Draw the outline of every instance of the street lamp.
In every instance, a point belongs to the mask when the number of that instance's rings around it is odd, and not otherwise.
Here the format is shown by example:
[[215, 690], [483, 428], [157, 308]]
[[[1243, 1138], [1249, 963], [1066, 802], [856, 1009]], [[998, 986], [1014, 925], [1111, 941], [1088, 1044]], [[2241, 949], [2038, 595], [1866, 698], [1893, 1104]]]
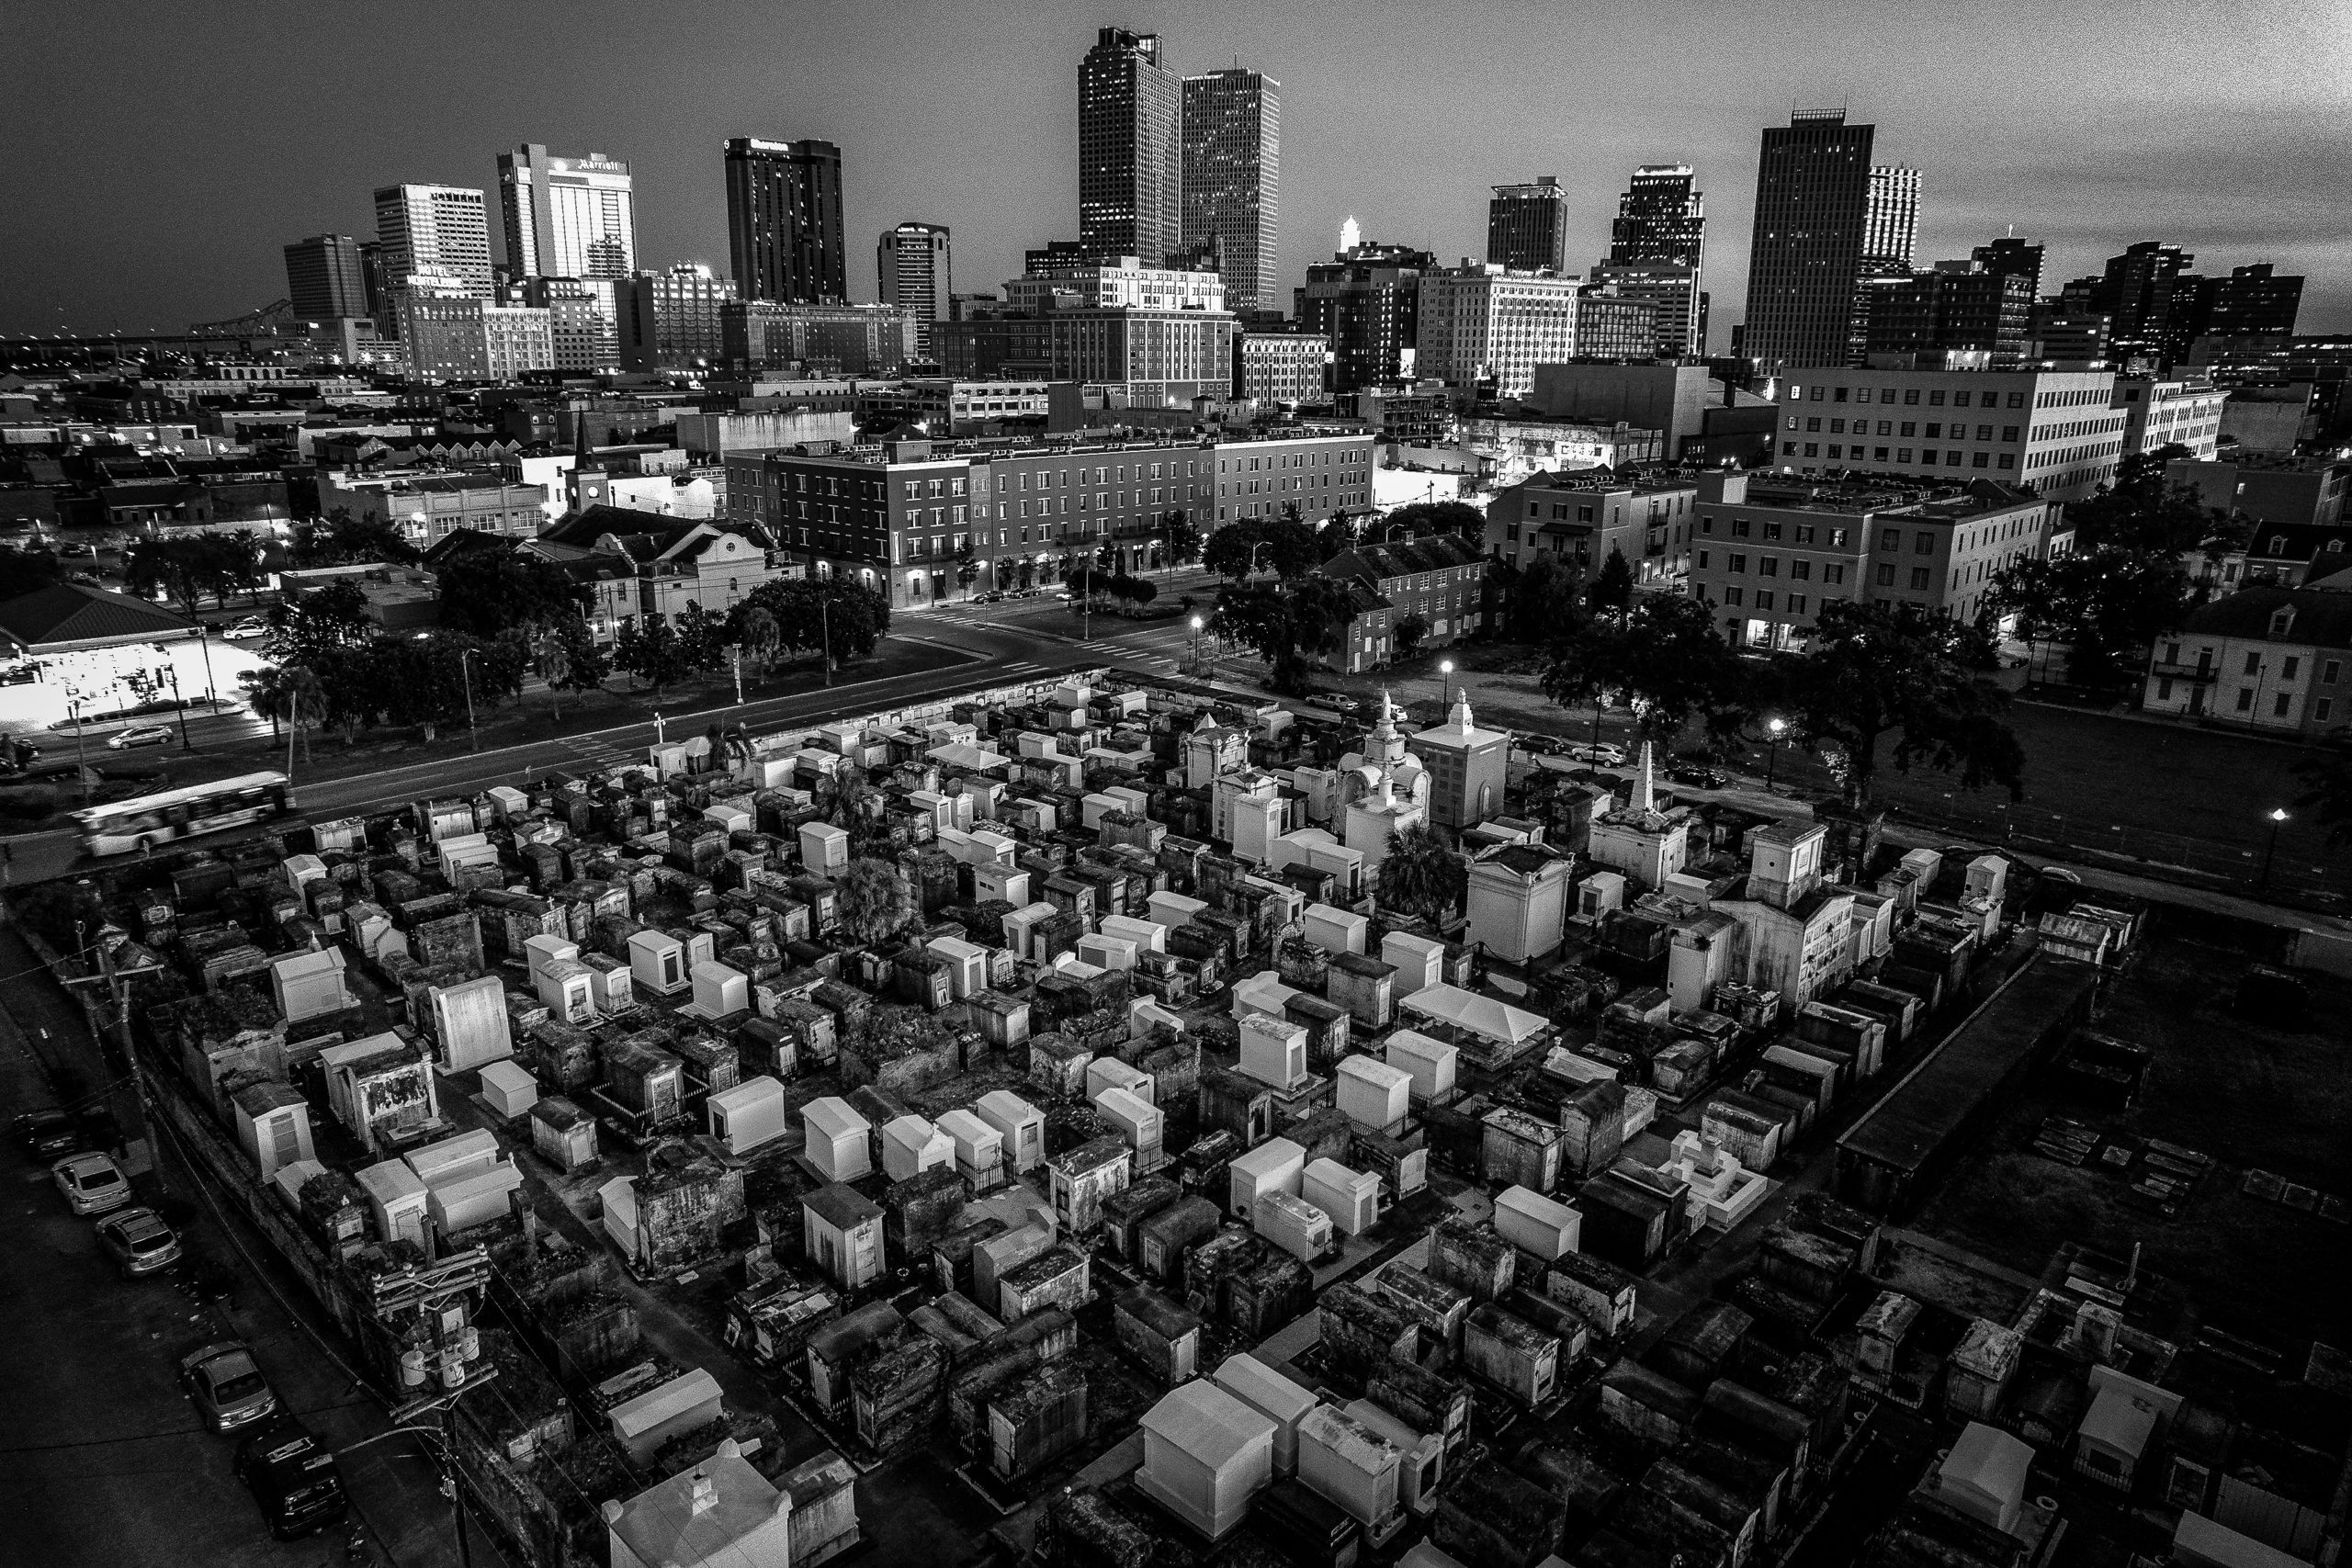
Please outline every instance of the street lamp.
[[1771, 793], [1776, 777], [1778, 746], [1787, 728], [1786, 720], [1777, 717], [1768, 720], [1766, 727], [1770, 741], [1768, 762], [1767, 791]]
[[2267, 814], [2271, 828], [2258, 884], [2258, 889], [2267, 890], [2280, 829], [2289, 818], [2289, 814], [2283, 807], [2274, 808]]
[[1442, 680], [1442, 705], [1450, 710], [1451, 703], [1450, 677], [1454, 669], [1454, 664], [1451, 660], [1441, 660], [1440, 666]]
[[1190, 618], [1194, 671], [1197, 675], [1201, 666], [1200, 636], [1205, 626], [1204, 619], [1197, 615]]
[[461, 649], [461, 681], [465, 694], [469, 720], [470, 750], [479, 751], [479, 735], [470, 687], [469, 660], [475, 650], [469, 647]]

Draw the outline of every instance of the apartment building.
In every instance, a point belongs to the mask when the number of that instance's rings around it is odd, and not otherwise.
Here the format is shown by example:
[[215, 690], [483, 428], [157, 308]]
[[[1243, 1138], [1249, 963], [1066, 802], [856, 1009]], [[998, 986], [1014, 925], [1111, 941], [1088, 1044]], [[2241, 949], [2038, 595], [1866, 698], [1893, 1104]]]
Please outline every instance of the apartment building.
[[1244, 331], [1237, 335], [1234, 393], [1238, 398], [1260, 402], [1317, 403], [1327, 400], [1326, 370], [1331, 356], [1331, 341], [1324, 334]]
[[1386, 606], [1385, 623], [1371, 621], [1360, 611], [1358, 633], [1350, 638], [1348, 669], [1385, 662], [1394, 656], [1391, 627], [1417, 615], [1427, 627], [1419, 646], [1424, 649], [1449, 646], [1483, 626], [1483, 585], [1487, 561], [1474, 542], [1450, 536], [1435, 536], [1382, 545], [1363, 545], [1340, 552], [1317, 569], [1323, 575], [1363, 587]]
[[1169, 513], [1182, 511], [1204, 530], [1223, 522], [1275, 515], [1289, 502], [1308, 520], [1370, 508], [1373, 446], [1369, 434], [1354, 434], [1225, 441], [972, 443], [892, 442], [863, 448], [820, 446], [727, 455], [729, 516], [739, 524], [763, 527], [818, 575], [850, 574], [902, 607], [923, 607], [963, 592], [958, 568], [967, 549], [982, 567], [973, 589], [1055, 581], [1064, 556], [1080, 554], [1117, 570], [1144, 570], [1160, 564], [1159, 529]]
[[1942, 483], [1852, 476], [1829, 481], [1716, 471], [1700, 475], [1690, 548], [1689, 592], [1715, 609], [1725, 637], [1741, 648], [1776, 650], [1794, 647], [1809, 634], [1821, 604], [1834, 600], [1917, 605], [1935, 615], [1972, 623], [1982, 615], [1994, 576], [2008, 564], [2048, 554], [2059, 508], [2047, 499], [2018, 487], [1984, 480]]
[[1487, 555], [1523, 568], [1542, 555], [1552, 555], [1589, 576], [1599, 571], [1613, 549], [1624, 557], [1640, 589], [1679, 592], [1687, 577], [1701, 480], [1676, 476], [1652, 480], [1621, 480], [1606, 469], [1540, 473], [1498, 492], [1487, 506], [1483, 541]]
[[2153, 649], [2142, 705], [2148, 711], [2241, 726], [2265, 733], [2335, 739], [2342, 734], [2352, 711], [2352, 593], [2323, 587], [2286, 589], [2260, 583], [2193, 610], [2180, 632], [2160, 640]]
[[1532, 390], [1536, 365], [1572, 359], [1577, 352], [1578, 280], [1555, 275], [1510, 272], [1498, 265], [1464, 264], [1458, 267], [1427, 271], [1420, 275], [1416, 365], [1419, 375], [1442, 378], [1465, 401], [1489, 387], [1498, 399], [1523, 398]]
[[2125, 455], [2145, 454], [2176, 444], [2188, 448], [2192, 460], [2209, 460], [2214, 457], [2227, 391], [2213, 388], [2201, 373], [2193, 377], [2154, 378], [2118, 378], [2113, 400], [2126, 415], [2122, 449]]
[[1850, 473], [1879, 480], [1985, 478], [2003, 484], [2029, 483], [2041, 498], [2063, 502], [2086, 498], [2113, 479], [2131, 421], [2112, 372], [1882, 369], [1847, 367], [1793, 370], [1779, 389], [1779, 445], [1773, 461], [1781, 473], [1810, 477]]

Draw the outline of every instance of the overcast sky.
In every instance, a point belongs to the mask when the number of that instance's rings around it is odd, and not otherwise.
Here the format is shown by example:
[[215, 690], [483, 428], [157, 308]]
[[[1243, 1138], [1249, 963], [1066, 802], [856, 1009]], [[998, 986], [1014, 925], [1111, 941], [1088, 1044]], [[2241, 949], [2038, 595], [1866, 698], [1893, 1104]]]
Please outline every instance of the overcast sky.
[[1623, 179], [1639, 163], [1691, 163], [1708, 197], [1707, 278], [1718, 351], [1741, 313], [1759, 129], [1799, 107], [1839, 106], [1877, 127], [1877, 158], [1923, 169], [1919, 263], [1957, 255], [2007, 229], [2048, 243], [2044, 291], [2143, 238], [2188, 245], [2210, 276], [2261, 259], [2307, 276], [2301, 331], [2352, 329], [2352, 0], [2028, 4], [1661, 0], [1644, 6], [1462, 0], [908, 2], [431, 4], [422, 0], [40, 5], [0, 6], [0, 58], [11, 62], [0, 209], [0, 332], [151, 330], [232, 316], [284, 296], [283, 243], [320, 231], [371, 235], [373, 186], [412, 180], [495, 188], [494, 155], [525, 141], [626, 159], [635, 172], [640, 265], [727, 260], [720, 144], [730, 135], [834, 140], [843, 150], [852, 296], [875, 299], [874, 237], [902, 219], [950, 225], [958, 289], [999, 288], [1028, 246], [1076, 234], [1075, 86], [1079, 61], [1102, 25], [1160, 32], [1167, 63], [1187, 73], [1240, 62], [1282, 82], [1281, 280], [1286, 292], [1353, 214], [1369, 238], [1421, 244], [1448, 260], [1483, 254], [1487, 186], [1555, 174], [1569, 193], [1572, 267], [1598, 259]]

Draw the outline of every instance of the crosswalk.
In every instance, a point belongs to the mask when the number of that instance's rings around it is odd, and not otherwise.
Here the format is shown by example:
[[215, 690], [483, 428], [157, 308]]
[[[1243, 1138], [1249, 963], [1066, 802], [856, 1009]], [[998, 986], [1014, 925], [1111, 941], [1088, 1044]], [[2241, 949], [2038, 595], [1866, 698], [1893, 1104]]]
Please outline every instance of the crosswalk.
[[638, 753], [626, 750], [601, 736], [563, 738], [558, 745], [591, 768], [608, 769], [641, 761]]

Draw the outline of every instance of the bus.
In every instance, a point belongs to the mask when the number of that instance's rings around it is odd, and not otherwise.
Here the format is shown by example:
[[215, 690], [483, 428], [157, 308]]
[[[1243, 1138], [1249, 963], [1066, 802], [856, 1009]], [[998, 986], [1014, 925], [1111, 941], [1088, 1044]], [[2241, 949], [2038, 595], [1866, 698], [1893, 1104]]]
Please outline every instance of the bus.
[[72, 812], [83, 852], [98, 856], [149, 850], [175, 840], [257, 823], [287, 812], [294, 807], [287, 777], [279, 772], [262, 772], [169, 790]]

